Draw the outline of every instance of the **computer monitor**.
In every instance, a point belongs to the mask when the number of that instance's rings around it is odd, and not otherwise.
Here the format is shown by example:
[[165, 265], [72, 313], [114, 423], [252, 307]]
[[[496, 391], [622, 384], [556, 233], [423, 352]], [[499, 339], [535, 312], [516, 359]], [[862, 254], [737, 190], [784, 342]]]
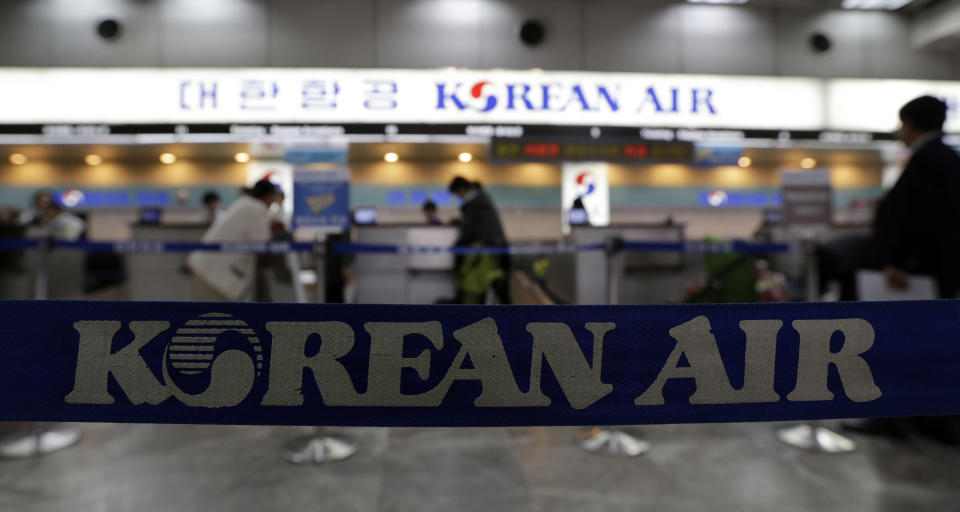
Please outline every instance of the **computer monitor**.
[[160, 224], [162, 215], [162, 209], [158, 208], [141, 208], [139, 211], [139, 222], [142, 224]]
[[359, 225], [371, 225], [377, 223], [377, 212], [376, 208], [370, 207], [359, 207], [354, 209], [353, 216], [353, 223]]
[[572, 208], [569, 212], [569, 217], [568, 217], [570, 225], [585, 225], [589, 224], [588, 214], [586, 210], [582, 208]]

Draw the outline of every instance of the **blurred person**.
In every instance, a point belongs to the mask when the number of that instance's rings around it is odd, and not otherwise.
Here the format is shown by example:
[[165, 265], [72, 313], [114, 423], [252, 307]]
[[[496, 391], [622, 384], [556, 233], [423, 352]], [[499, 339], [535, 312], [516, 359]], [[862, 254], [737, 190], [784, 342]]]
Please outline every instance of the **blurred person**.
[[54, 203], [52, 192], [48, 190], [37, 190], [32, 197], [31, 205], [20, 212], [19, 217], [19, 223], [25, 226], [39, 224], [44, 221], [44, 213], [50, 205]]
[[[960, 158], [954, 150], [942, 142], [942, 130], [946, 119], [947, 105], [937, 98], [923, 96], [906, 103], [899, 112], [901, 126], [896, 135], [909, 148], [911, 155], [902, 173], [893, 187], [879, 203], [874, 219], [872, 237], [869, 244], [848, 243], [852, 251], [866, 251], [861, 257], [870, 267], [882, 270], [888, 287], [892, 289], [908, 288], [910, 275], [930, 275], [936, 280], [939, 298], [956, 298], [960, 282], [960, 237], [956, 227], [960, 221]], [[960, 416], [944, 416], [924, 418], [905, 418], [889, 420], [867, 420], [843, 425], [848, 429], [863, 433], [898, 438], [914, 432], [947, 444], [960, 444]]]
[[573, 224], [590, 225], [589, 215], [583, 201], [582, 196], [576, 198], [573, 202], [569, 215], [570, 223]]
[[83, 219], [76, 215], [63, 209], [61, 205], [51, 200], [44, 209], [40, 223], [44, 235], [55, 240], [70, 241], [75, 241], [81, 239], [85, 233], [86, 223]]
[[[449, 191], [462, 200], [458, 237], [454, 246], [507, 247], [507, 242], [498, 212], [491, 198], [479, 184], [458, 176], [450, 182]], [[500, 304], [510, 304], [509, 279], [510, 258], [508, 254], [498, 255], [485, 254], [461, 256], [456, 259], [456, 267], [460, 280], [458, 302], [467, 303], [483, 303], [486, 288], [492, 287]]]
[[876, 207], [871, 234], [845, 237], [827, 243], [819, 250], [821, 281], [824, 285], [832, 279], [840, 282], [840, 300], [856, 300], [856, 274], [859, 269], [882, 269], [888, 288], [895, 290], [906, 289], [910, 274], [932, 276], [936, 282], [939, 298], [955, 298], [960, 290], [960, 235], [956, 229], [942, 227], [956, 225], [960, 220], [960, 156], [940, 140], [948, 106], [940, 100], [929, 96], [923, 96], [906, 103], [899, 112], [901, 127], [895, 135], [908, 147], [911, 156], [897, 181]]
[[[240, 253], [222, 253], [206, 251], [195, 251], [188, 256], [187, 264], [193, 275], [194, 301], [249, 301], [254, 298], [256, 290], [257, 255]], [[220, 214], [203, 237], [203, 243], [240, 242], [268, 242], [271, 238], [270, 222], [270, 205], [277, 200], [277, 188], [268, 180], [264, 179], [257, 182]]]
[[438, 213], [437, 205], [433, 201], [428, 199], [423, 204], [421, 208], [425, 219], [425, 222], [429, 225], [442, 225], [443, 223], [439, 217], [437, 211]]
[[893, 187], [879, 203], [874, 221], [874, 251], [889, 287], [895, 289], [906, 289], [910, 274], [930, 275], [936, 280], [940, 298], [956, 298], [960, 282], [960, 237], [956, 228], [960, 219], [960, 156], [942, 141], [942, 131], [947, 112], [947, 105], [936, 97], [922, 96], [907, 103], [900, 110], [901, 127], [896, 134], [910, 149], [911, 156], [902, 173]]
[[221, 199], [218, 193], [211, 190], [204, 193], [202, 197], [202, 204], [206, 212], [208, 222], [213, 222], [219, 214], [221, 206]]

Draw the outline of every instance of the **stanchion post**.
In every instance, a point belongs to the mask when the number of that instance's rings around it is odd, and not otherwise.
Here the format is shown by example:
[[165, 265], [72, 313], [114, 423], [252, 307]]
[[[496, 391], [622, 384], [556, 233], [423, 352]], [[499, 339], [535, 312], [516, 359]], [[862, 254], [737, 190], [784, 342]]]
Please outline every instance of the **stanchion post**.
[[[0, 442], [0, 457], [7, 458], [29, 458], [49, 454], [69, 447], [80, 441], [82, 434], [79, 429], [68, 426], [55, 426], [51, 429], [50, 424], [40, 422], [33, 422], [29, 424], [29, 431], [17, 436], [11, 437]], [[49, 252], [52, 247], [52, 240], [46, 238], [41, 240], [37, 246], [37, 268], [34, 285], [34, 300], [46, 300], [48, 296], [48, 280]]]
[[51, 239], [44, 238], [40, 240], [37, 246], [37, 264], [34, 285], [34, 300], [46, 300], [48, 297], [48, 271], [49, 251], [51, 247]]
[[815, 239], [811, 238], [806, 238], [802, 243], [804, 254], [805, 271], [807, 298], [807, 302], [816, 302], [820, 300], [819, 277], [817, 254], [818, 245]]
[[[789, 446], [815, 452], [836, 454], [841, 453], [848, 453], [856, 450], [857, 446], [855, 442], [818, 422], [811, 421], [797, 425], [781, 428], [776, 431], [776, 436], [779, 441]], [[816, 302], [820, 300], [819, 273], [817, 256], [818, 244], [815, 236], [803, 236], [802, 243], [806, 284], [806, 297], [808, 302]]]
[[623, 240], [617, 236], [607, 239], [605, 252], [606, 256], [606, 274], [607, 304], [611, 305], [615, 305], [619, 303], [619, 287], [620, 275], [622, 264]]
[[326, 250], [324, 242], [318, 237], [314, 242], [313, 247], [314, 268], [316, 273], [315, 286], [315, 303], [324, 303], [326, 299], [325, 295], [325, 258]]

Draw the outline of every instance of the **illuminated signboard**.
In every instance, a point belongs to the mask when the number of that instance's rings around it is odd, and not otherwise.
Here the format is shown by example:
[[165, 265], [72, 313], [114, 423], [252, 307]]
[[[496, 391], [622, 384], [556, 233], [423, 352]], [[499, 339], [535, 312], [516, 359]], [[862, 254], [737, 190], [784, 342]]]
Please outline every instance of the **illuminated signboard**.
[[686, 163], [694, 160], [694, 147], [692, 143], [679, 141], [651, 141], [639, 139], [593, 139], [505, 138], [493, 138], [490, 145], [490, 161], [494, 163], [591, 161], [597, 161], [617, 163], [646, 163], [669, 162]]

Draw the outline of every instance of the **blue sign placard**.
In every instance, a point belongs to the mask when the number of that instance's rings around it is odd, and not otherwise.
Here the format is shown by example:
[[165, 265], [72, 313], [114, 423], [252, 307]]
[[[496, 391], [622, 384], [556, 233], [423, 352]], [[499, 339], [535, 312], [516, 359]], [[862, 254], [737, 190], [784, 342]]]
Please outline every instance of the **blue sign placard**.
[[350, 224], [349, 197], [349, 171], [345, 169], [327, 171], [315, 170], [295, 170], [293, 182], [293, 212], [292, 223], [294, 228], [312, 227], [335, 228], [342, 231], [348, 229]]
[[0, 310], [0, 421], [83, 421], [303, 425], [416, 426], [587, 425], [799, 420], [851, 417], [917, 416], [960, 413], [960, 343], [960, 301], [915, 302], [628, 306], [432, 306], [217, 303], [3, 301]]

